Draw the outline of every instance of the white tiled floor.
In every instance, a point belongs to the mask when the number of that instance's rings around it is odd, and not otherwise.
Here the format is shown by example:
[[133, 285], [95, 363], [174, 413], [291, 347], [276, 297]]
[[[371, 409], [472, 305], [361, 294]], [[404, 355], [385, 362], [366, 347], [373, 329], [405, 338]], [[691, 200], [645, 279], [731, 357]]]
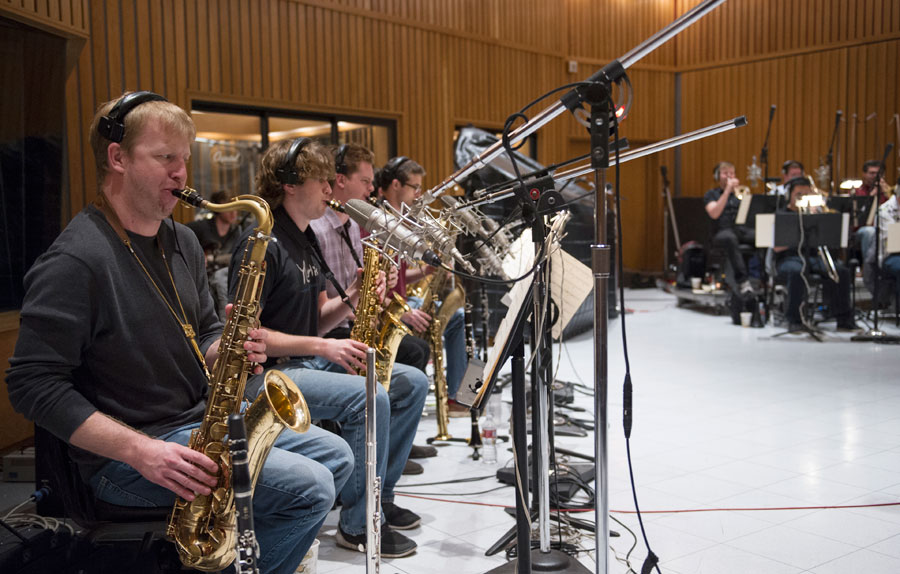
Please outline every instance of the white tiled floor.
[[[730, 325], [730, 318], [675, 307], [674, 299], [655, 290], [627, 292], [629, 344], [634, 385], [634, 428], [631, 444], [639, 498], [650, 543], [665, 574], [795, 574], [900, 573], [900, 506], [817, 510], [817, 506], [900, 503], [900, 347], [849, 342], [849, 335], [828, 332], [825, 344], [799, 336], [769, 338], [780, 329], [744, 329]], [[461, 503], [514, 504], [512, 487], [471, 496], [499, 485], [496, 480], [416, 487], [411, 485], [492, 474], [512, 457], [503, 449], [496, 465], [471, 461], [468, 446], [443, 446], [438, 457], [422, 461], [426, 473], [402, 479], [399, 491], [429, 493], [425, 499], [399, 495], [397, 502], [423, 515], [423, 526], [408, 533], [420, 544], [415, 556], [384, 562], [382, 571], [390, 574], [481, 573], [503, 563], [503, 557], [482, 555], [515, 522], [500, 508]], [[631, 501], [621, 421], [621, 388], [624, 372], [619, 319], [610, 324], [609, 358], [610, 362], [610, 506], [615, 517], [637, 532]], [[363, 572], [363, 555], [334, 547], [335, 511], [320, 535], [319, 573]], [[563, 352], [558, 379], [592, 384], [592, 341], [587, 333], [567, 343], [574, 366]], [[590, 454], [592, 438], [558, 437], [558, 445]], [[613, 525], [623, 535], [611, 543], [618, 556], [624, 556], [633, 541], [623, 528]], [[433, 414], [420, 423], [418, 445], [436, 431]], [[451, 419], [451, 433], [465, 438], [469, 433], [468, 419]], [[641, 540], [632, 554], [632, 567], [638, 572], [647, 550]], [[662, 513], [658, 511], [719, 508], [741, 509], [696, 513]], [[591, 410], [592, 398], [576, 393], [576, 404]], [[624, 573], [627, 568], [613, 559], [609, 572]], [[581, 561], [593, 571], [592, 557], [583, 554]], [[768, 507], [806, 507], [793, 510], [757, 510]], [[593, 538], [583, 538], [579, 544], [593, 549]], [[890, 333], [899, 332], [891, 325], [882, 325]]]

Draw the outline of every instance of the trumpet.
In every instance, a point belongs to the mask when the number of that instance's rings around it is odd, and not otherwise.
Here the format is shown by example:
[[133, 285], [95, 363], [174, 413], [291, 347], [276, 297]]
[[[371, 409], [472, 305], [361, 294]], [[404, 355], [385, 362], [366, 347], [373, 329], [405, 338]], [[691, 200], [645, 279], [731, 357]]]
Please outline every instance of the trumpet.
[[749, 186], [745, 185], [739, 185], [734, 187], [733, 192], [736, 197], [740, 200], [743, 200], [744, 195], [749, 195], [752, 193]]

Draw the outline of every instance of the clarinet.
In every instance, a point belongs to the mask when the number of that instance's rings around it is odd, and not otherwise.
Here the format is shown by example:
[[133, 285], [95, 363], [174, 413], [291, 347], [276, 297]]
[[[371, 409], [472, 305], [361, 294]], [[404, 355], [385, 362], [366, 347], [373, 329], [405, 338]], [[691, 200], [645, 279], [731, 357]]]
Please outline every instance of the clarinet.
[[376, 436], [376, 402], [377, 384], [375, 369], [375, 349], [368, 348], [366, 358], [366, 405], [365, 410], [366, 440], [366, 456], [365, 460], [366, 474], [366, 574], [378, 574], [380, 570], [381, 509], [380, 492], [380, 480], [376, 473], [377, 456], [376, 451], [377, 445]]
[[[465, 334], [467, 359], [470, 361], [475, 358], [475, 343], [473, 319], [474, 314], [473, 309], [473, 305], [467, 301], [464, 308], [464, 326]], [[477, 409], [472, 408], [470, 411], [470, 437], [467, 444], [473, 448], [472, 459], [478, 461], [481, 457], [479, 450], [482, 446], [481, 434], [478, 424], [478, 418], [479, 414]]]
[[243, 415], [233, 414], [228, 417], [229, 437], [229, 444], [232, 462], [232, 479], [235, 504], [237, 530], [235, 568], [236, 574], [259, 574], [257, 563], [259, 552], [253, 524], [252, 499], [252, 490], [247, 449], [247, 438]]

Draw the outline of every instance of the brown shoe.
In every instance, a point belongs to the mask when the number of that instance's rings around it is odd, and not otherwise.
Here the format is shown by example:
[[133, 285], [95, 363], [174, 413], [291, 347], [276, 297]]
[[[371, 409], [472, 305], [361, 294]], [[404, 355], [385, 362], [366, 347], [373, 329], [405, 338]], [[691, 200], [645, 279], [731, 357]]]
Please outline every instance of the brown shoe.
[[455, 401], [449, 401], [448, 407], [448, 411], [449, 417], [454, 418], [460, 418], [469, 417], [470, 409], [467, 407]]

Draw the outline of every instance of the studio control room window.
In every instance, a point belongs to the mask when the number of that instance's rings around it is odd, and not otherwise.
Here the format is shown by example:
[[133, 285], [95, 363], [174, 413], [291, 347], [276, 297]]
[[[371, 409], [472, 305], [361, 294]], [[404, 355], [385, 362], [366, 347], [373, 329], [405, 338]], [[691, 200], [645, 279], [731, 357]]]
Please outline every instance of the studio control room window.
[[195, 102], [191, 113], [197, 128], [197, 137], [192, 149], [192, 186], [208, 199], [215, 191], [225, 191], [235, 195], [253, 193], [255, 177], [259, 159], [267, 146], [274, 142], [308, 136], [325, 144], [358, 143], [374, 150], [377, 166], [384, 165], [396, 152], [396, 123], [392, 120], [338, 115], [310, 114], [281, 110], [228, 105], [206, 102]]

